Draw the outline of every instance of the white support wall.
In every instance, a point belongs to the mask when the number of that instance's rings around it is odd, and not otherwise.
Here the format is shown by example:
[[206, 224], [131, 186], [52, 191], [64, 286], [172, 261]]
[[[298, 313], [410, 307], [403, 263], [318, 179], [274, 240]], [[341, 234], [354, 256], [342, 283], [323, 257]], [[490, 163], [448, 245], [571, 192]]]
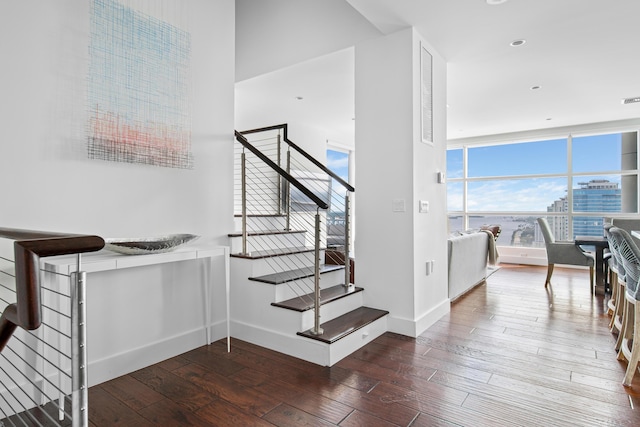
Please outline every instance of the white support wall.
[[[357, 282], [366, 289], [365, 304], [390, 311], [389, 327], [391, 331], [411, 336], [418, 335], [449, 311], [447, 284], [446, 215], [446, 185], [436, 183], [436, 173], [445, 170], [446, 138], [446, 68], [444, 60], [412, 27], [395, 33], [356, 45], [356, 177], [358, 202], [356, 206], [357, 223], [355, 248], [357, 255]], [[433, 145], [422, 143], [420, 119], [420, 46], [423, 42], [433, 57]], [[429, 213], [418, 213], [419, 200], [429, 201]], [[433, 261], [433, 272], [426, 274], [426, 261]], [[393, 211], [396, 203], [405, 205], [405, 212]]]

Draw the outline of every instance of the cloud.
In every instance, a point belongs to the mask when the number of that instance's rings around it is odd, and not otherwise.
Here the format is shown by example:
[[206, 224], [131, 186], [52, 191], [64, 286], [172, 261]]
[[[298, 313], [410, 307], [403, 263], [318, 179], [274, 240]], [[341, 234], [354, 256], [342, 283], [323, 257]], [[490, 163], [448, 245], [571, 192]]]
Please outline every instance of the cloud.
[[348, 168], [348, 157], [346, 154], [345, 157], [328, 157], [327, 160], [327, 167], [332, 170], [336, 170], [344, 168]]
[[548, 206], [561, 197], [566, 196], [566, 180], [553, 178], [548, 179], [540, 178], [532, 179], [489, 181], [473, 182], [469, 183], [468, 206], [468, 211], [479, 211], [494, 212], [507, 211], [511, 212], [526, 211], [536, 211], [545, 212]]

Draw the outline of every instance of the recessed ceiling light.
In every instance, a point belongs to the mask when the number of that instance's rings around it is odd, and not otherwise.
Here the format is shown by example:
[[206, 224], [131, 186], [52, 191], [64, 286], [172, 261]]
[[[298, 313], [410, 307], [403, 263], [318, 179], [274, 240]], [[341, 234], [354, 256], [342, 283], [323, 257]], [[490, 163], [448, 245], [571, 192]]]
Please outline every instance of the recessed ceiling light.
[[526, 40], [522, 39], [517, 39], [519, 40], [515, 40], [510, 43], [510, 46], [515, 47], [524, 45], [526, 42]]
[[635, 97], [631, 98], [628, 98], [622, 99], [622, 104], [640, 103], [640, 97]]
[[529, 88], [532, 90], [537, 90], [541, 89], [541, 86], [537, 85], [535, 85]]
[[509, 0], [486, 0], [486, 3], [489, 5], [497, 5], [505, 3], [505, 2]]

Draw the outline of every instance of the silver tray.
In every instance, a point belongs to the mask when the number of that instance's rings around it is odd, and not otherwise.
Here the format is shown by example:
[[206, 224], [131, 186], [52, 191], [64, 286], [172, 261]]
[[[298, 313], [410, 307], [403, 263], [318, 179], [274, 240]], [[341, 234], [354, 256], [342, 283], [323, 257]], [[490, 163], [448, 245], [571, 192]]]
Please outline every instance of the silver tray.
[[105, 238], [105, 249], [118, 253], [132, 255], [159, 253], [169, 252], [184, 244], [196, 239], [200, 236], [191, 234], [172, 234], [164, 236], [136, 238]]

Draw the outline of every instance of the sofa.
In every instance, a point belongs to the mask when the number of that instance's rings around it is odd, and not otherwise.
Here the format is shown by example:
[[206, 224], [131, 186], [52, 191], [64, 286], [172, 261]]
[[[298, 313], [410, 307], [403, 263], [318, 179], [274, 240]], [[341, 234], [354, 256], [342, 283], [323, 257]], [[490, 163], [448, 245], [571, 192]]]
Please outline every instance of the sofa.
[[487, 267], [490, 259], [493, 264], [496, 256], [494, 236], [490, 231], [484, 230], [479, 231], [450, 236], [448, 240], [448, 294], [450, 301], [454, 300], [470, 290], [480, 283], [484, 282], [487, 276]]

